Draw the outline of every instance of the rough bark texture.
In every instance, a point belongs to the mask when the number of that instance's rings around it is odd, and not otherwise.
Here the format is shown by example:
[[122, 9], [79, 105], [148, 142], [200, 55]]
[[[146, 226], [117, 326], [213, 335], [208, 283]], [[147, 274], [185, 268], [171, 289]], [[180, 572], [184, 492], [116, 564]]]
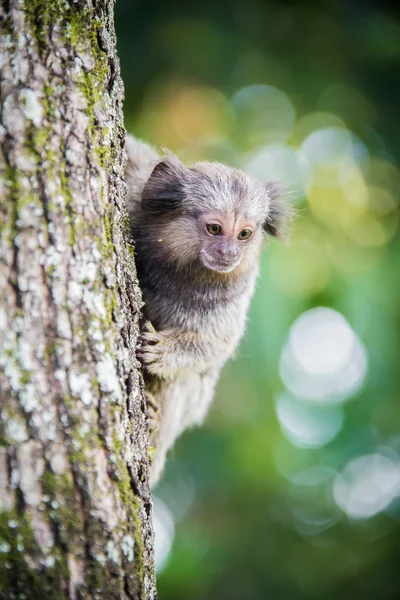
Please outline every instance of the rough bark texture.
[[155, 599], [151, 519], [151, 499], [148, 484], [148, 442], [141, 381], [134, 355], [141, 299], [136, 279], [125, 208], [122, 102], [123, 92], [116, 55], [112, 0], [0, 0], [1, 33], [0, 212], [0, 383], [1, 405], [0, 455], [0, 598], [9, 600], [70, 599]]

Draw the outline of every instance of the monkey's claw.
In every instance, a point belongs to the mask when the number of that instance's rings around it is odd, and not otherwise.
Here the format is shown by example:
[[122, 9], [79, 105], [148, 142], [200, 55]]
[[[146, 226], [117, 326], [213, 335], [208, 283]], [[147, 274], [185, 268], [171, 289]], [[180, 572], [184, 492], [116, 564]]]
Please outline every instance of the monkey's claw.
[[162, 376], [164, 364], [163, 358], [165, 353], [164, 336], [156, 331], [150, 322], [146, 322], [142, 330], [140, 337], [141, 346], [137, 350], [137, 357], [145, 368], [155, 375]]
[[142, 329], [140, 337], [140, 341], [142, 342], [143, 346], [149, 344], [155, 344], [161, 342], [163, 338], [161, 334], [157, 332], [151, 323], [148, 320], [144, 325]]

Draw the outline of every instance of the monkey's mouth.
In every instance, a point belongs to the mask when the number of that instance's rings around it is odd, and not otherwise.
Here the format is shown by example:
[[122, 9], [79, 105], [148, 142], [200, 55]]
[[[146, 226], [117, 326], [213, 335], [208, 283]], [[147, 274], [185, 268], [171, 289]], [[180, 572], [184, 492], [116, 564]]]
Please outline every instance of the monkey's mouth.
[[232, 271], [240, 264], [241, 260], [240, 258], [234, 261], [230, 260], [223, 260], [220, 258], [216, 258], [210, 255], [203, 250], [200, 255], [201, 261], [205, 267], [213, 271], [224, 273], [228, 273]]

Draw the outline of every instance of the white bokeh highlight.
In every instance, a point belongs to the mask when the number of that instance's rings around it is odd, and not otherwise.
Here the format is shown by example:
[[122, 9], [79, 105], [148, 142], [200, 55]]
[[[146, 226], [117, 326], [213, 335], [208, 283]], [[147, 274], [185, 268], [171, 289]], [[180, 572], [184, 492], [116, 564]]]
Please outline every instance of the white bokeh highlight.
[[343, 412], [341, 407], [330, 407], [308, 406], [304, 404], [284, 393], [279, 396], [276, 401], [276, 412], [282, 431], [287, 439], [295, 446], [301, 448], [319, 448], [325, 445], [334, 439], [341, 429], [343, 422]]
[[293, 324], [289, 334], [289, 338], [282, 351], [280, 361], [280, 371], [281, 377], [287, 389], [295, 396], [303, 400], [324, 404], [335, 404], [343, 402], [353, 396], [360, 390], [367, 374], [367, 357], [365, 349], [357, 335], [344, 317], [335, 310], [325, 307], [318, 307], [305, 312]]
[[389, 505], [400, 493], [400, 464], [398, 458], [391, 458], [382, 454], [375, 453], [362, 456], [350, 461], [340, 474], [336, 476], [333, 486], [333, 495], [337, 504], [351, 519], [367, 519], [385, 510]]
[[155, 566], [157, 572], [160, 572], [165, 565], [168, 556], [171, 549], [175, 534], [175, 529], [173, 517], [171, 512], [165, 503], [161, 499], [156, 496], [153, 496], [154, 504], [153, 520], [154, 534]]
[[267, 145], [256, 149], [245, 156], [241, 166], [247, 173], [263, 182], [272, 181], [279, 181], [285, 186], [286, 196], [288, 193], [295, 198], [304, 195], [305, 190], [310, 183], [312, 173], [310, 167], [294, 149], [287, 145], [282, 143]]
[[338, 127], [328, 127], [314, 130], [304, 141], [299, 150], [299, 153], [303, 159], [311, 165], [337, 165], [351, 162], [361, 164], [368, 160], [369, 156], [368, 150], [364, 143], [353, 133], [346, 129]]

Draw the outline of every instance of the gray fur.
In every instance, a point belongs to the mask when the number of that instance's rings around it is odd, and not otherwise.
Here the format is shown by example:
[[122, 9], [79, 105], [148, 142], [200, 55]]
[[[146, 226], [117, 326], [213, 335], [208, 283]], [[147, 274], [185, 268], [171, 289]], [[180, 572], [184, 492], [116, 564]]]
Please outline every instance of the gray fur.
[[[145, 302], [144, 315], [149, 322], [144, 327], [138, 355], [145, 369], [146, 394], [159, 407], [151, 437], [151, 443], [155, 448], [152, 470], [152, 484], [156, 483], [161, 475], [167, 453], [178, 436], [187, 428], [202, 422], [206, 415], [221, 368], [235, 350], [244, 332], [246, 317], [258, 272], [259, 258], [266, 232], [279, 236], [287, 215], [287, 209], [279, 199], [279, 190], [276, 184], [262, 184], [238, 170], [217, 163], [199, 162], [187, 168], [172, 154], [162, 158], [147, 144], [127, 136], [127, 165], [128, 207], [135, 245], [138, 274]], [[214, 236], [207, 231], [208, 223], [221, 223], [222, 234]], [[244, 242], [237, 235], [248, 229], [252, 232], [250, 238]]]

